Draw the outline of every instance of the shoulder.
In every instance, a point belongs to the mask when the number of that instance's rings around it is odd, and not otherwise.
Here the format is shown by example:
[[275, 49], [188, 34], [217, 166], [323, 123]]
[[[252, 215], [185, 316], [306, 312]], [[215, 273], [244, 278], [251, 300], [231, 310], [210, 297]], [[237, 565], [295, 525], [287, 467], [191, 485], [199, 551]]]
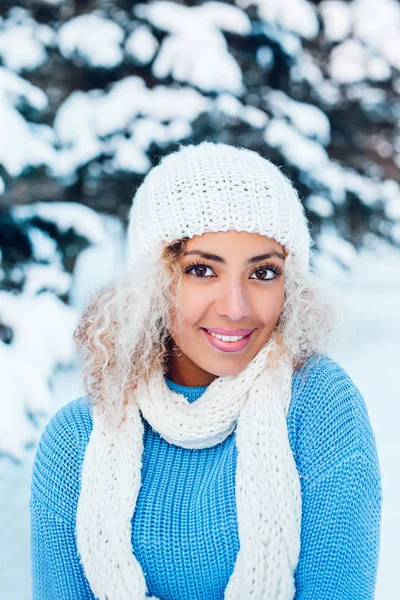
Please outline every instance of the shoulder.
[[50, 420], [45, 429], [42, 435], [43, 440], [49, 437], [57, 437], [62, 439], [73, 438], [79, 444], [85, 441], [92, 428], [91, 410], [90, 405], [86, 397], [80, 397], [61, 407]]
[[319, 473], [326, 471], [357, 453], [373, 464], [377, 466], [377, 456], [375, 440], [365, 402], [359, 390], [347, 372], [331, 358], [325, 355], [316, 355], [294, 374], [292, 389], [292, 398], [288, 416], [288, 425], [291, 435], [292, 446], [299, 469], [311, 479]]
[[91, 410], [86, 398], [81, 397], [65, 405], [52, 417], [41, 435], [34, 462], [32, 476], [31, 499], [44, 504], [62, 518], [70, 518], [74, 515], [79, 495], [80, 485], [80, 471], [92, 427]]

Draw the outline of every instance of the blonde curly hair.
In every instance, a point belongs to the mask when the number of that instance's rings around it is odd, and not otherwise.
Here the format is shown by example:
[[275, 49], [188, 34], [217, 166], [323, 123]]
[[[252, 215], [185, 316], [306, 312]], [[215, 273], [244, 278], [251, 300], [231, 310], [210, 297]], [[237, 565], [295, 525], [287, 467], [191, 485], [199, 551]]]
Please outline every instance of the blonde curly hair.
[[[182, 270], [179, 260], [185, 250], [186, 238], [162, 245], [157, 261], [146, 257], [137, 263], [130, 262], [111, 283], [96, 293], [81, 316], [74, 333], [73, 338], [82, 357], [82, 375], [89, 402], [102, 405], [114, 415], [124, 415], [124, 410], [141, 377], [148, 378], [155, 368], [166, 372], [167, 358], [173, 347], [171, 343], [172, 331], [171, 314], [176, 305], [176, 295], [182, 280]], [[284, 305], [277, 326], [279, 337], [292, 355], [294, 370], [302, 366], [313, 356], [324, 353], [336, 320], [332, 303], [322, 283], [312, 270], [305, 271], [298, 263], [295, 256], [285, 249], [286, 256], [284, 267]], [[179, 313], [175, 311], [176, 327], [180, 328]]]

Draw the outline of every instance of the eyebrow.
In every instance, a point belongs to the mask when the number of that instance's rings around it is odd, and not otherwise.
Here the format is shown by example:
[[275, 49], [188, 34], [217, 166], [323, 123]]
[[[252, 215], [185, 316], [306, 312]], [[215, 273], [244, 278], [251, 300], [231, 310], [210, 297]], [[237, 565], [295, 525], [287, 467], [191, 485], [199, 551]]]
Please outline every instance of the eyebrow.
[[[246, 262], [247, 265], [253, 264], [273, 257], [277, 257], [283, 261], [285, 260], [285, 255], [277, 251], [269, 251], [269, 252], [251, 257]], [[223, 258], [217, 255], [199, 250], [192, 250], [184, 253], [183, 256], [193, 255], [197, 255], [204, 259], [226, 264], [226, 260]]]

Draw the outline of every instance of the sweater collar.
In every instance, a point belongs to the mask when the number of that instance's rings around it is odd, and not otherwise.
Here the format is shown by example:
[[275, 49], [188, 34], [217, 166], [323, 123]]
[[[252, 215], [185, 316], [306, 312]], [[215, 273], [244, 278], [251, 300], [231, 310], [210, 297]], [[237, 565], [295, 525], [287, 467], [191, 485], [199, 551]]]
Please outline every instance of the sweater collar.
[[165, 376], [165, 380], [169, 389], [175, 392], [185, 396], [189, 403], [193, 402], [200, 398], [206, 390], [208, 386], [202, 386], [196, 387], [180, 385], [173, 382]]

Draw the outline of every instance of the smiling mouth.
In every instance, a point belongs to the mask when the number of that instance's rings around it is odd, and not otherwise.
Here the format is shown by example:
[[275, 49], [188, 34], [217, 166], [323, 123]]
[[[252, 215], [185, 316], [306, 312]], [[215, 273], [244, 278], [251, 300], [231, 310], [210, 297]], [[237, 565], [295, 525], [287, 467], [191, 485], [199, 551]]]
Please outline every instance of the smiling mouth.
[[218, 350], [225, 352], [238, 352], [246, 348], [254, 331], [253, 329], [249, 334], [240, 336], [230, 336], [219, 334], [214, 333], [204, 328], [200, 328], [203, 332], [205, 337], [212, 347]]

